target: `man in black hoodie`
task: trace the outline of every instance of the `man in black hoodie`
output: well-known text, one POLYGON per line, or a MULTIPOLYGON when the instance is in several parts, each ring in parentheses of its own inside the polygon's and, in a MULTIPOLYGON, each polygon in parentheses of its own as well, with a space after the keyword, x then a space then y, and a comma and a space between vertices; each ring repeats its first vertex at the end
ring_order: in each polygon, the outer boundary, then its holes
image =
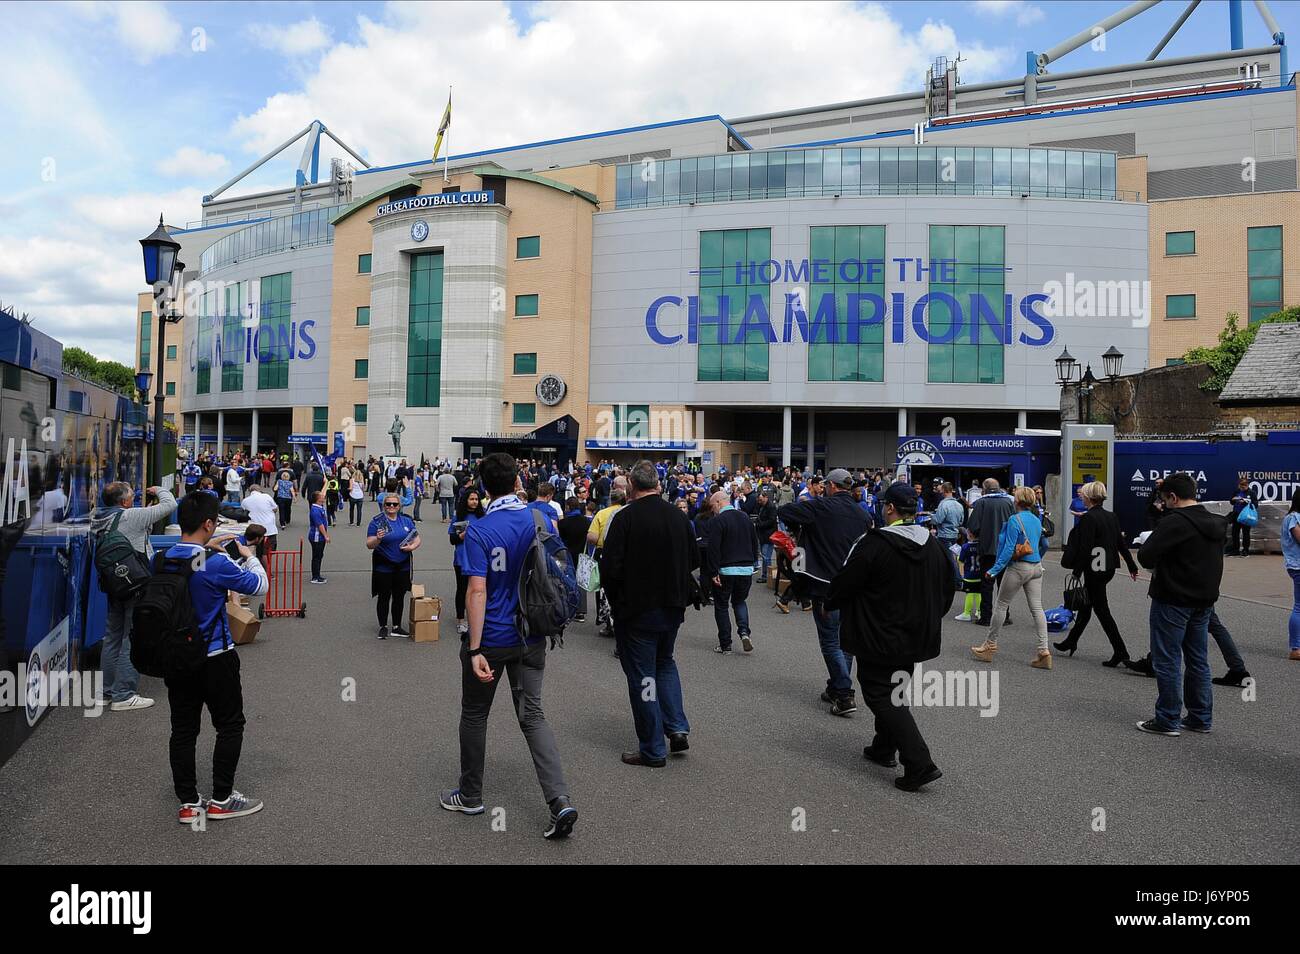
POLYGON ((1138 552, 1138 562, 1152 571, 1150 623, 1151 661, 1159 687, 1154 718, 1136 723, 1142 732, 1178 737, 1181 727, 1196 732, 1210 732, 1212 721, 1211 677, 1207 652, 1208 625, 1221 583, 1226 520, 1196 503, 1196 481, 1186 473, 1176 473, 1165 479, 1161 488, 1166 513, 1138 552))
POLYGON ((812 601, 814 620, 821 649, 828 672, 827 688, 821 695, 821 701, 831 703, 831 714, 847 717, 857 710, 851 675, 852 658, 842 652, 840 636, 840 611, 826 604, 825 599, 831 580, 840 569, 854 542, 870 528, 870 519, 850 493, 853 481, 847 469, 835 468, 826 476, 824 495, 805 497, 778 509, 778 516, 782 523, 797 530, 799 546, 793 565, 797 584, 812 601))
POLYGON ((914 489, 901 482, 888 487, 881 501, 885 527, 866 533, 854 544, 842 569, 834 578, 826 601, 841 613, 841 639, 844 651, 858 659, 858 677, 865 701, 875 717, 875 737, 863 754, 868 760, 886 767, 897 766, 896 753, 902 760, 905 773, 894 781, 898 788, 913 792, 941 776, 906 704, 896 705, 892 697, 901 672, 911 676, 914 665, 939 656, 942 621, 952 602, 956 587, 948 552, 925 528, 914 524, 917 502, 914 489))

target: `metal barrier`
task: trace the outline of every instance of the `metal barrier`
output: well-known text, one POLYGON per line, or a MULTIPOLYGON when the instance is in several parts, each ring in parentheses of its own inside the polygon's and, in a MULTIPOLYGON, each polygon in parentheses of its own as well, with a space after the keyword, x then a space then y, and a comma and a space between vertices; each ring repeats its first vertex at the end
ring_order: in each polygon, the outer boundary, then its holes
POLYGON ((300 537, 298 550, 274 550, 267 553, 268 590, 264 601, 258 609, 258 618, 295 616, 305 619, 306 605, 302 598, 303 543, 300 537))

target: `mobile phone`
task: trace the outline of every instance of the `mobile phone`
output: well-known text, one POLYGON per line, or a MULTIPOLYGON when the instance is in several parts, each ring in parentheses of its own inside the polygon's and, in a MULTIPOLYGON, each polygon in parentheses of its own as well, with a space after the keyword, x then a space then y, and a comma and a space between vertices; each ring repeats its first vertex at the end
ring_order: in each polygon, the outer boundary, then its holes
POLYGON ((239 561, 243 560, 243 555, 239 548, 238 542, 234 539, 229 539, 224 545, 224 549, 227 554, 232 560, 239 561))

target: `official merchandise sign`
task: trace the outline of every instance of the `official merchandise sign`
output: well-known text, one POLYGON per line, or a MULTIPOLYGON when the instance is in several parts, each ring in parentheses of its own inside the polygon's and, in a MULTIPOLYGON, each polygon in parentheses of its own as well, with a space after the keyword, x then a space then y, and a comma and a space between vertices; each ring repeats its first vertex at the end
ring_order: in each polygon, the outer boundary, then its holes
POLYGON ((471 191, 469 192, 453 192, 419 195, 396 200, 377 207, 376 212, 377 217, 403 212, 448 207, 489 205, 493 203, 493 191, 471 191))

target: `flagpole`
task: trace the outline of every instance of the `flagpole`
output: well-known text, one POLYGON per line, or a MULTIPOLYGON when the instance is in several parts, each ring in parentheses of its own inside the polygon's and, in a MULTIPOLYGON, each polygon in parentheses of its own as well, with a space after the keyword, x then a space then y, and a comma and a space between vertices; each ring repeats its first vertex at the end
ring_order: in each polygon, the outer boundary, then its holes
MULTIPOLYGON (((444 182, 449 182, 449 176, 448 172, 450 151, 450 124, 448 121, 446 142, 447 150, 444 156, 444 182)), ((450 111, 452 98, 452 86, 449 85, 448 111, 450 111)))

